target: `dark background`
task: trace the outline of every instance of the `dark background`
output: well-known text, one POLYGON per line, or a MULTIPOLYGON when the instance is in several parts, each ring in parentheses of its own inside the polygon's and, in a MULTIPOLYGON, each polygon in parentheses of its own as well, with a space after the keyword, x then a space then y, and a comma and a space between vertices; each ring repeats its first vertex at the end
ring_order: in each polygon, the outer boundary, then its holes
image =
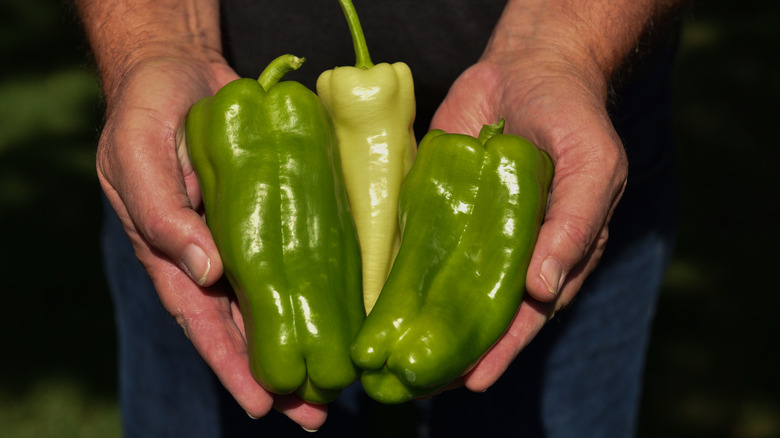
MULTIPOLYGON (((712 0, 698 3, 683 18, 684 27, 675 75, 674 118, 681 177, 681 219, 678 245, 661 298, 651 344, 641 416, 641 437, 780 437, 780 361, 777 356, 779 292, 776 283, 778 256, 778 148, 776 120, 780 114, 780 69, 778 58, 780 4, 774 1, 736 2, 712 0)), ((54 0, 0 0, 0 239, 0 429, 4 437, 116 437, 119 431, 115 384, 114 331, 111 306, 101 269, 97 242, 100 223, 99 189, 94 168, 95 146, 101 119, 100 91, 77 22, 65 2, 54 0)))

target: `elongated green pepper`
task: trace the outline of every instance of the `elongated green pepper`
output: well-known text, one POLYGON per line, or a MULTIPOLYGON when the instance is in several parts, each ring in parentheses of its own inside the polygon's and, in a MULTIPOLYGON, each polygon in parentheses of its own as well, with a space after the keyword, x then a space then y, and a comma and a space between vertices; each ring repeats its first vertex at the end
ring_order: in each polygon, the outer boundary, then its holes
POLYGON ((316 87, 321 100, 332 116, 341 152, 345 181, 360 241, 362 257, 364 303, 367 314, 371 310, 384 284, 400 244, 400 231, 397 218, 398 197, 402 181, 414 161, 416 145, 413 129, 415 114, 415 98, 411 69, 403 62, 372 64, 363 32, 351 0, 339 0, 351 31, 356 57, 356 65, 340 67, 323 72, 318 79, 316 87))
POLYGON ((350 360, 349 347, 364 318, 362 302, 359 246, 342 178, 340 160, 329 115, 315 94, 299 83, 291 81, 278 82, 287 72, 300 66, 302 59, 286 55, 275 59, 257 80, 241 79, 229 83, 213 96, 198 101, 190 110, 186 124, 186 135, 190 156, 201 186, 207 221, 223 261, 226 276, 237 295, 244 321, 251 369, 254 377, 269 391, 282 394, 297 392, 303 399, 317 403, 326 403, 357 378, 357 371, 350 360))
POLYGON ((544 213, 553 170, 549 156, 519 136, 502 134, 503 121, 498 125, 487 125, 478 138, 432 130, 422 139, 415 164, 405 179, 400 196, 401 247, 385 286, 352 347, 353 361, 363 369, 361 380, 368 394, 377 400, 388 403, 397 403, 434 393, 472 367, 503 333, 515 315, 524 293, 525 276, 544 213))

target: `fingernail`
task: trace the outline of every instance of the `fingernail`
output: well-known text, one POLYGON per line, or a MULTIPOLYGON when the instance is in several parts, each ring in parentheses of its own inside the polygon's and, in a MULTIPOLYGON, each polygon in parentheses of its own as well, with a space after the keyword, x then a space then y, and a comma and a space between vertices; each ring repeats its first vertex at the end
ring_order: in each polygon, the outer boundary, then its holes
POLYGON ((256 417, 255 417, 248 412, 246 412, 246 413, 250 419, 254 420, 258 420, 260 418, 256 417))
POLYGON ((182 263, 184 268, 187 273, 198 285, 202 286, 206 281, 210 268, 210 260, 203 250, 195 244, 190 244, 185 248, 182 259, 182 263))
POLYGON ((556 260, 552 258, 547 258, 542 264, 540 276, 542 280, 551 294, 556 295, 559 293, 562 277, 563 270, 561 264, 556 260))
POLYGON ((318 431, 318 429, 308 429, 304 427, 302 427, 303 430, 310 433, 314 433, 318 431))

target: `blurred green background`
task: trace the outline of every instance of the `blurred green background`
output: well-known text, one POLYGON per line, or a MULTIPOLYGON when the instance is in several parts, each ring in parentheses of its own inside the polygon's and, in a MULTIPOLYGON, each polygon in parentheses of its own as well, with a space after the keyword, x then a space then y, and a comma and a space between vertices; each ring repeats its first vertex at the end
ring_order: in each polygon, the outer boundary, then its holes
MULTIPOLYGON (((780 4, 772 0, 735 4, 724 0, 699 1, 685 17, 676 75, 674 116, 681 177, 681 223, 678 247, 661 298, 649 356, 641 418, 641 437, 780 437, 780 362, 778 354, 780 291, 775 282, 780 242, 778 204, 779 151, 775 123, 780 113, 780 68, 778 55, 780 4)), ((100 91, 77 22, 66 2, 54 0, 0 0, 0 194, 0 337, 3 353, 0 362, 0 432, 5 437, 110 437, 119 435, 112 312, 99 260, 97 237, 100 224, 99 190, 94 169, 95 146, 101 119, 100 91)))

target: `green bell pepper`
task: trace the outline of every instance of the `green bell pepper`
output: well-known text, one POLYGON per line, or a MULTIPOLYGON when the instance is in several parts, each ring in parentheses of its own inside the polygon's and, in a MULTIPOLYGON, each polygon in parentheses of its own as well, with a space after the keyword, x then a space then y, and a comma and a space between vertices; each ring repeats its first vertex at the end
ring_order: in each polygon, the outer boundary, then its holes
POLYGON ((498 125, 485 125, 478 138, 432 130, 421 141, 416 160, 401 189, 399 211, 402 234, 401 246, 383 290, 352 346, 352 358, 363 371, 361 381, 369 396, 384 403, 398 403, 435 393, 470 369, 506 330, 517 311, 524 293, 526 272, 546 208, 547 197, 554 168, 547 154, 519 136, 503 134, 503 119, 498 125))
POLYGON ((303 60, 289 54, 272 61, 258 80, 243 78, 227 84, 213 96, 200 100, 191 108, 186 121, 186 136, 190 158, 200 182, 207 221, 221 256, 226 276, 236 293, 244 321, 251 369, 256 380, 269 391, 281 394, 296 392, 306 401, 325 404, 356 379, 357 371, 350 359, 350 345, 365 317, 361 292, 361 267, 359 245, 347 198, 334 131, 329 115, 315 94, 300 83, 292 81, 277 82, 288 72, 299 67, 303 60))

